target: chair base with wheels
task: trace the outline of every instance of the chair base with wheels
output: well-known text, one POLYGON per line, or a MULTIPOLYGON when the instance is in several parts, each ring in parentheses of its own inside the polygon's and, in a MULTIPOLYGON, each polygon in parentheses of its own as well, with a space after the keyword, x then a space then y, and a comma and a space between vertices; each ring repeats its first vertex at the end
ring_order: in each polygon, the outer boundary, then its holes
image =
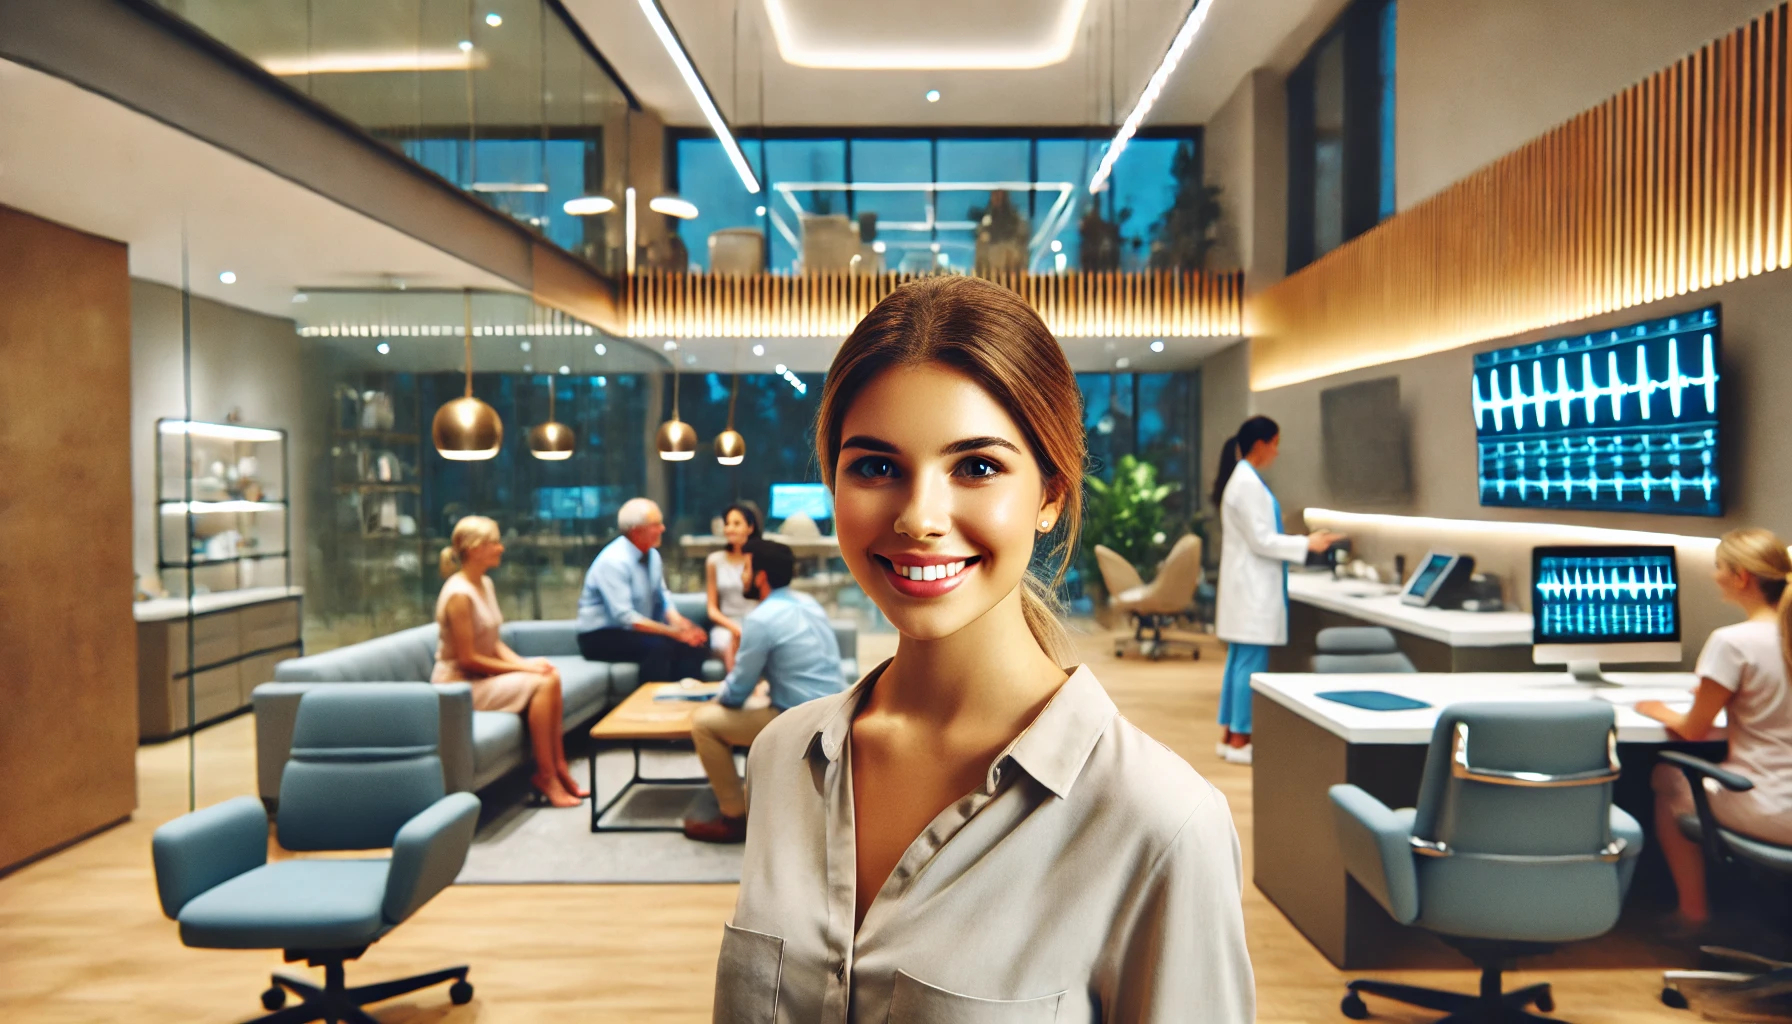
POLYGON ((1179 614, 1134 614, 1130 617, 1134 632, 1131 638, 1116 637, 1114 652, 1116 657, 1124 657, 1129 649, 1136 647, 1140 654, 1152 660, 1160 660, 1169 644, 1185 644, 1189 647, 1193 660, 1199 660, 1201 656, 1200 644, 1196 639, 1172 636, 1166 639, 1164 635, 1166 629, 1174 631, 1179 624, 1193 625, 1189 615, 1179 614))
POLYGON ((289 962, 304 960, 311 966, 325 968, 325 984, 320 987, 308 981, 281 974, 272 975, 270 988, 261 994, 262 1007, 272 1012, 246 1024, 307 1024, 314 1021, 348 1024, 376 1024, 375 1018, 363 1011, 361 1007, 450 981, 449 998, 454 1005, 466 1005, 474 995, 473 986, 466 980, 470 967, 460 966, 409 977, 350 988, 345 985, 345 961, 359 958, 364 949, 315 953, 287 950, 284 957, 289 962), (291 1007, 286 1006, 288 991, 300 998, 301 1002, 291 1007))
POLYGON ((1547 1022, 1555 1019, 1527 1012, 1531 1006, 1546 1014, 1555 1008, 1549 983, 1541 983, 1511 992, 1503 991, 1502 975, 1515 957, 1545 953, 1553 947, 1526 943, 1501 943, 1440 937, 1476 962, 1482 971, 1478 995, 1372 980, 1349 981, 1348 991, 1339 1008, 1345 1017, 1356 1020, 1368 1019, 1370 1012, 1361 994, 1374 995, 1408 1005, 1446 1012, 1438 1024, 1499 1024, 1503 1022, 1547 1022))

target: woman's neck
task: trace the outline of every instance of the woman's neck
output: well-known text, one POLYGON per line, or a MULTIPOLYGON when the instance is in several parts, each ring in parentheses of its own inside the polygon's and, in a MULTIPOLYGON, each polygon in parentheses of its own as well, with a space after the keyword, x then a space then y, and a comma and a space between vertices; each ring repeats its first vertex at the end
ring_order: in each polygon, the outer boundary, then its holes
POLYGON ((476 586, 481 583, 486 573, 484 568, 474 565, 463 565, 459 571, 461 575, 476 586))
POLYGON ((1743 610, 1748 621, 1778 621, 1778 609, 1756 590, 1751 588, 1739 595, 1736 602, 1743 610))
POLYGON ((974 721, 995 722, 1013 719, 1057 690, 1067 675, 1043 650, 1026 625, 1019 587, 985 614, 950 636, 928 640, 902 636, 896 654, 869 698, 871 709, 942 723, 964 716, 974 721))

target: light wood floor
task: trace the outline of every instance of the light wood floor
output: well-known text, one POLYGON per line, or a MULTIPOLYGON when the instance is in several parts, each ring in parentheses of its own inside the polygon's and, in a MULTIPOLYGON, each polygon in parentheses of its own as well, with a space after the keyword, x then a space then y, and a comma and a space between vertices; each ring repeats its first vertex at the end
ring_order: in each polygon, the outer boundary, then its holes
MULTIPOLYGON (((453 886, 349 968, 350 985, 458 964, 470 964, 478 995, 468 1007, 450 1007, 442 987, 380 1007, 383 1022, 708 1022, 715 955, 734 899, 734 886, 453 886)), ((150 833, 187 806, 187 747, 180 741, 139 751, 140 809, 132 821, 0 880, 0 1021, 233 1022, 253 1017, 270 969, 285 969, 278 953, 186 950, 156 904, 150 857, 150 833)), ((1219 762, 1213 752, 1221 651, 1209 647, 1202 661, 1114 659, 1107 638, 1087 637, 1086 656, 1127 717, 1185 757, 1226 792, 1246 854, 1245 912, 1263 1022, 1338 1022, 1342 978, 1249 883, 1252 809, 1249 771, 1219 762)), ((1690 1015, 1660 1006, 1658 969, 1548 969, 1510 975, 1509 986, 1551 980, 1561 1017, 1584 1024, 1688 1023, 1690 1015)), ((243 716, 205 731, 197 746, 200 805, 254 791, 253 720, 243 716)), ((1466 971, 1384 973, 1380 977, 1472 992, 1476 976, 1466 971)), ((1437 1015, 1375 1004, 1378 1020, 1426 1022, 1437 1015)), ((885 637, 864 637, 860 659, 871 665, 894 648, 885 637)))

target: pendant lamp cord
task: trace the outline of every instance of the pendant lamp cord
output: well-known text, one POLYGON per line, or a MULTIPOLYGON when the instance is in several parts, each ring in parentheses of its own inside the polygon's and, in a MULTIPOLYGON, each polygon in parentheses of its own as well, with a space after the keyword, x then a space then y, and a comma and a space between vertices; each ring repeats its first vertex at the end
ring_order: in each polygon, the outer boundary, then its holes
POLYGON ((473 393, 471 376, 472 370, 472 358, 471 341, 472 335, 470 289, 463 289, 463 299, 464 341, 466 376, 465 385, 465 396, 471 398, 473 393))
POLYGON ((555 421, 555 390, 554 375, 549 373, 549 422, 555 421))
POLYGON ((732 376, 729 411, 728 414, 728 430, 734 430, 736 399, 738 391, 738 371, 732 376))

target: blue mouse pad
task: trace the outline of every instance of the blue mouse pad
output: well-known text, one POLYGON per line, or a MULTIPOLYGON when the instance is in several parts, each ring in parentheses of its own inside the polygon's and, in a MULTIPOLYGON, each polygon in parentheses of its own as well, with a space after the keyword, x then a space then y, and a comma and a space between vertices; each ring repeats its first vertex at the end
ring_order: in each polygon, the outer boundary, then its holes
POLYGON ((1372 690, 1342 690, 1316 693, 1318 697, 1357 708, 1376 711, 1393 711, 1422 709, 1434 706, 1425 702, 1391 693, 1372 690))

